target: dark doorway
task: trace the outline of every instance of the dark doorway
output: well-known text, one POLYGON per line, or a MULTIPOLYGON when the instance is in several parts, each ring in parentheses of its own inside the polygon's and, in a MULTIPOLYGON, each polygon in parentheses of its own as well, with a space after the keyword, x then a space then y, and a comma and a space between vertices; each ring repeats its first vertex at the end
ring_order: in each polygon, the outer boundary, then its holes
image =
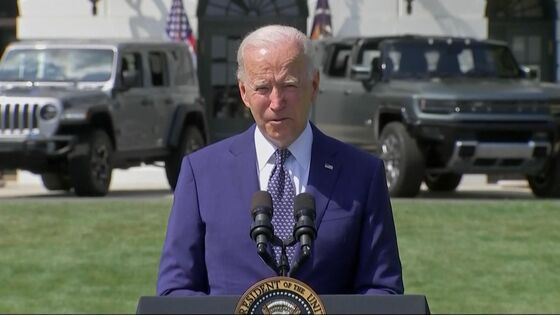
POLYGON ((0 56, 2 55, 5 49, 8 44, 16 39, 16 19, 18 15, 18 11, 17 0, 2 0, 0 3, 0 56))
POLYGON ((555 0, 487 0, 486 15, 488 19, 488 30, 489 38, 501 40, 508 43, 520 64, 535 70, 541 81, 557 82, 557 70, 555 31, 557 15, 555 0))
POLYGON ((253 123, 252 116, 241 101, 236 79, 237 63, 237 49, 243 37, 249 32, 261 26, 271 24, 283 24, 293 26, 306 33, 308 10, 306 1, 296 0, 200 0, 197 9, 199 38, 197 55, 198 65, 198 74, 201 93, 206 102, 209 127, 210 141, 214 142, 239 132, 253 123))

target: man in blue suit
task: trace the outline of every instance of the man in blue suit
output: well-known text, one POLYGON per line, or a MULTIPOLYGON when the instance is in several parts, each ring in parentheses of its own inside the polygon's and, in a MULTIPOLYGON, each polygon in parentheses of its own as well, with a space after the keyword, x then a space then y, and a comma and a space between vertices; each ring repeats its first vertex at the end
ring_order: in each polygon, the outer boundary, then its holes
MULTIPOLYGON (((288 149, 290 154, 285 163, 296 194, 307 192, 315 197, 317 235, 310 257, 293 276, 306 283, 319 294, 403 294, 402 273, 392 213, 382 160, 325 135, 309 122, 310 109, 318 90, 319 73, 314 66, 309 41, 304 34, 292 27, 274 25, 261 28, 248 35, 241 44, 238 53, 238 77, 240 93, 245 104, 250 110, 256 123, 245 132, 212 145, 186 156, 183 160, 170 215, 160 263, 157 287, 158 295, 239 295, 260 280, 277 275, 261 259, 257 253, 255 243, 249 235, 252 219, 250 214, 251 200, 254 192, 267 189, 271 175, 274 171, 274 154, 277 149, 288 149)), ((295 258, 302 253, 296 249, 295 258)))

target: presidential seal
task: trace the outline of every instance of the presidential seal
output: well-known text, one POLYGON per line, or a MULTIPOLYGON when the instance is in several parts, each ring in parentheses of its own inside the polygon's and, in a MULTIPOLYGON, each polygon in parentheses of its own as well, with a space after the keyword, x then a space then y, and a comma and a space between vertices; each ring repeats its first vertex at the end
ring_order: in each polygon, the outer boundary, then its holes
POLYGON ((306 284, 296 279, 285 277, 272 277, 263 280, 257 283, 247 290, 241 297, 235 309, 235 314, 325 314, 326 312, 322 302, 317 294, 306 284))

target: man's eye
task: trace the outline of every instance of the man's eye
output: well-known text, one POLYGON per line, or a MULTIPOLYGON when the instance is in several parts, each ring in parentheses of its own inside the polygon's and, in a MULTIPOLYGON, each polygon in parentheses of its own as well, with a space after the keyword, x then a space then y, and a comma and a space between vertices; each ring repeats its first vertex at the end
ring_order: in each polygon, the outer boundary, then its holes
POLYGON ((268 92, 269 88, 265 86, 260 86, 262 87, 256 87, 255 90, 260 93, 264 93, 268 92))

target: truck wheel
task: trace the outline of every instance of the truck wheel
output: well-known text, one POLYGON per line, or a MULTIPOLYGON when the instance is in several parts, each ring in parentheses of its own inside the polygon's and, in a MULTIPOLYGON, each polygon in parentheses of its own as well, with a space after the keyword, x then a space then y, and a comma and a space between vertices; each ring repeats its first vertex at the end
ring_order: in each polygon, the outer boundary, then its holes
POLYGON ((65 174, 51 173, 42 173, 41 177, 43 185, 47 190, 54 191, 60 190, 69 191, 72 187, 69 176, 65 174))
POLYGON ((450 173, 435 174, 431 173, 427 173, 424 178, 424 183, 425 181, 427 187, 432 191, 449 192, 454 191, 458 186, 462 178, 462 174, 450 173))
POLYGON ((387 183, 391 197, 413 197, 418 194, 424 175, 425 164, 423 156, 415 140, 408 133, 402 123, 398 122, 391 122, 384 127, 380 136, 381 156, 385 164, 387 183))
POLYGON ((111 140, 105 131, 99 130, 94 130, 80 136, 79 141, 76 147, 77 152, 74 157, 70 158, 69 163, 70 177, 77 196, 103 196, 107 194, 111 180, 112 170, 112 160, 113 148, 111 140))
POLYGON ((535 196, 539 197, 550 198, 556 198, 560 197, 560 155, 558 155, 550 161, 540 174, 533 176, 527 176, 528 182, 531 189, 535 196))
POLYGON ((194 126, 187 126, 182 134, 177 147, 172 152, 165 162, 166 175, 170 186, 174 191, 177 182, 183 157, 188 154, 195 151, 204 146, 205 143, 202 134, 198 128, 194 126))

